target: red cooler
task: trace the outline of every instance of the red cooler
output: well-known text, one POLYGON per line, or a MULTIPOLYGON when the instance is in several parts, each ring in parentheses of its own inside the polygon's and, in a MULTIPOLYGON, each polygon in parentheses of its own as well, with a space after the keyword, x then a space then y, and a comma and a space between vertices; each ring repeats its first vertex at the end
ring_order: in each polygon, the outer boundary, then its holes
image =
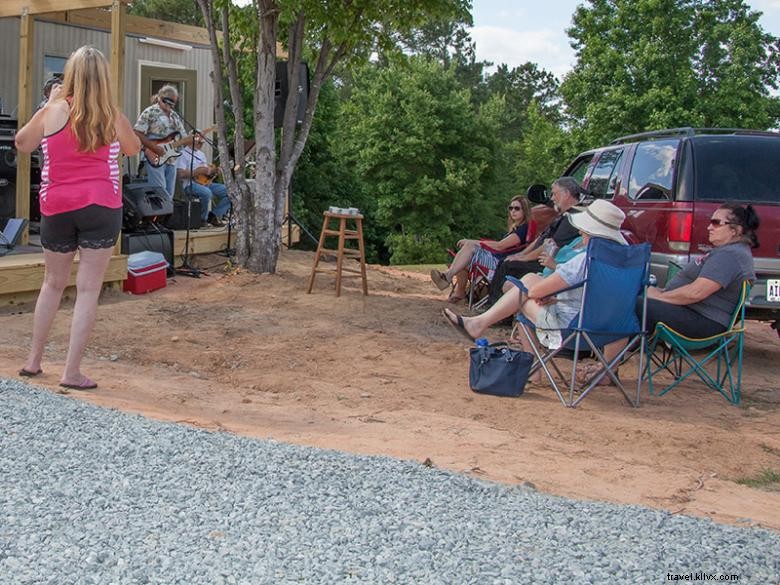
POLYGON ((142 294, 162 288, 166 286, 166 276, 168 263, 160 252, 144 251, 128 255, 128 276, 123 285, 123 291, 135 294, 142 294))

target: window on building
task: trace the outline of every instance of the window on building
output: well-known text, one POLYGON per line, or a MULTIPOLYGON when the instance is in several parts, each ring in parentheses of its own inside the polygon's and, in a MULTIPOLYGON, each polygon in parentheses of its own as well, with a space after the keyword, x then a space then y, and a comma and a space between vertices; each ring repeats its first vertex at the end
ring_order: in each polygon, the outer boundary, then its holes
POLYGON ((45 55, 43 64, 44 82, 50 78, 56 73, 63 74, 64 68, 67 58, 63 57, 49 55, 45 55))

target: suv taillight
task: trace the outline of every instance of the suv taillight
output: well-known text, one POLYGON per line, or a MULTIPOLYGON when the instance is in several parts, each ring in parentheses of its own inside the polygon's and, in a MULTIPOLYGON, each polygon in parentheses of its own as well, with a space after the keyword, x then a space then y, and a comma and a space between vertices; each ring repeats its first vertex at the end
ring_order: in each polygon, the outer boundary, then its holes
POLYGON ((671 212, 669 220, 668 235, 669 249, 680 252, 689 252, 692 231, 693 213, 689 212, 671 212))

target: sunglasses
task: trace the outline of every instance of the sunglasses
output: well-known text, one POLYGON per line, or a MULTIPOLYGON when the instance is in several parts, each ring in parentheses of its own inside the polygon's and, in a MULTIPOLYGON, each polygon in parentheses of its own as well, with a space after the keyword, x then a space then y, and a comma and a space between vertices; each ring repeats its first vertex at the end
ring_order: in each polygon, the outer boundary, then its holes
POLYGON ((508 210, 511 211, 517 211, 522 210, 522 207, 520 206, 508 206, 508 210))
POLYGON ((719 227, 723 225, 734 225, 734 222, 730 222, 728 221, 715 218, 713 218, 709 220, 709 225, 715 227, 719 227))

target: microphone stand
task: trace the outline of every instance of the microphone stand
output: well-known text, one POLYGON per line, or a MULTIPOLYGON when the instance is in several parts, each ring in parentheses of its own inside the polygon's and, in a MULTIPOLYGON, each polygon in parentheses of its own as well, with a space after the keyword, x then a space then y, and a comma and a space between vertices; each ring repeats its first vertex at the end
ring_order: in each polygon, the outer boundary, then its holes
MULTIPOLYGON (((192 205, 192 195, 185 193, 186 199, 185 246, 184 252, 181 257, 182 259, 182 265, 175 269, 176 273, 195 278, 200 278, 204 272, 190 264, 190 254, 189 250, 190 238, 190 229, 192 205)), ((197 128, 193 125, 174 109, 172 105, 168 104, 171 109, 172 114, 180 120, 188 128, 192 131, 192 142, 188 147, 190 150, 190 187, 195 179, 193 175, 195 154, 196 150, 194 144, 195 137, 198 136, 215 149, 214 143, 197 130, 197 128)), ((200 216, 198 220, 200 223, 200 216)))

